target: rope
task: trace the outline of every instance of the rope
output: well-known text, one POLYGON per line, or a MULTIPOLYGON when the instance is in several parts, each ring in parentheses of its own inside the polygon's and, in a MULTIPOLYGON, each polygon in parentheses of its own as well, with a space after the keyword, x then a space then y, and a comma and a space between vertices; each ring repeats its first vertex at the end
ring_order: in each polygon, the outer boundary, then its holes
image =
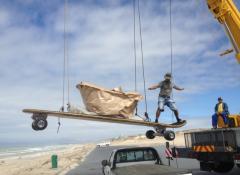
POLYGON ((66 0, 66 3, 65 8, 66 6, 65 15, 65 48, 64 48, 66 51, 65 50, 67 62, 66 69, 67 67, 67 92, 68 92, 67 94, 68 104, 70 104, 70 82, 69 67, 69 57, 68 42, 67 32, 68 30, 68 17, 67 19, 68 15, 68 0, 66 0))
POLYGON ((66 17, 66 0, 65 0, 64 13, 64 50, 63 65, 63 73, 62 77, 63 75, 62 90, 62 109, 61 107, 62 112, 64 112, 65 98, 65 83, 66 79, 65 81, 66 77, 65 78, 66 74, 66 48, 65 50, 66 46, 66 23, 65 25, 66 17))
MULTIPOLYGON (((173 41, 172 32, 173 34, 172 29, 172 0, 169 0, 169 21, 170 31, 169 35, 170 33, 169 39, 170 37, 170 55, 171 61, 170 65, 171 64, 170 68, 172 76, 173 77, 174 77, 173 74, 173 41)), ((174 120, 174 115, 172 111, 172 123, 174 120)), ((178 161, 176 156, 176 160, 175 158, 177 167, 178 169, 178 161)), ((175 148, 175 142, 173 139, 173 145, 175 148)), ((172 99, 174 95, 172 91, 172 99)), ((174 133, 176 131, 174 131, 175 129, 173 128, 174 133)), ((173 82, 173 79, 172 80, 173 82)))
POLYGON ((136 21, 135 16, 136 12, 134 11, 136 11, 135 6, 135 0, 133 0, 133 13, 134 27, 134 64, 135 62, 134 66, 135 76, 134 75, 135 83, 135 91, 137 91, 137 61, 136 46, 136 21))
MULTIPOLYGON (((64 76, 66 80, 67 78, 67 99, 69 105, 70 102, 70 89, 69 91, 70 87, 69 68, 69 61, 68 50, 68 46, 67 29, 67 22, 68 18, 67 20, 68 8, 68 0, 65 0, 64 13, 64 61, 65 59, 64 63, 64 67, 65 71, 64 70, 65 75, 64 76)), ((66 83, 65 81, 64 83, 66 83)))
MULTIPOLYGON (((63 74, 62 91, 62 106, 60 110, 62 112, 66 111, 65 110, 64 108, 65 104, 65 93, 66 77, 67 79, 67 95, 68 105, 69 103, 69 86, 70 83, 69 78, 69 67, 68 50, 67 33, 67 12, 68 0, 65 0, 64 9, 64 49, 63 66, 63 74)), ((60 119, 58 116, 58 126, 57 132, 58 134, 60 128, 61 122, 60 124, 60 119)))
MULTIPOLYGON (((169 0, 169 29, 170 33, 169 31, 170 46, 170 61, 171 59, 170 64, 170 70, 172 77, 173 77, 173 46, 172 31, 172 8, 171 10, 172 6, 172 2, 173 1, 169 0)), ((174 116, 172 111, 172 123, 174 120, 174 116)), ((171 96, 172 96, 173 99, 173 91, 171 96)), ((173 82, 173 78, 172 79, 173 82)))
MULTIPOLYGON (((169 31, 170 46, 170 70, 172 77, 173 77, 173 46, 172 31, 172 2, 173 1, 169 0, 169 29, 170 33, 169 31)), ((174 116, 172 111, 172 122, 174 122, 174 116)), ((173 91, 171 96, 172 96, 173 99, 173 91)), ((173 82, 173 78, 172 79, 173 82)), ((173 142, 174 144, 174 141, 173 142)))
POLYGON ((67 20, 68 4, 68 0, 65 0, 64 11, 64 50, 63 67, 63 73, 62 92, 62 104, 63 110, 64 112, 65 98, 65 94, 66 78, 67 80, 67 98, 68 104, 70 101, 70 86, 69 69, 69 63, 68 48, 67 31, 67 20))
POLYGON ((65 99, 65 93, 66 79, 67 77, 67 92, 68 104, 69 102, 69 65, 68 54, 68 50, 67 33, 67 10, 68 0, 65 0, 64 11, 64 50, 63 67, 63 74, 62 91, 62 107, 61 109, 64 113, 65 99))
POLYGON ((172 0, 169 0, 170 5, 169 3, 170 9, 169 7, 170 20, 169 18, 170 22, 169 20, 170 24, 170 50, 171 48, 170 52, 171 62, 171 66, 170 71, 171 69, 171 74, 173 74, 173 46, 172 31, 172 0))
POLYGON ((60 125, 61 127, 60 119, 58 116, 58 123, 57 134, 59 133, 60 125))
MULTIPOLYGON (((134 44, 134 74, 135 72, 134 77, 135 82, 134 87, 135 92, 137 92, 137 60, 136 45, 136 18, 135 20, 136 9, 135 0, 133 0, 133 24, 134 22, 133 28, 134 32, 133 30, 134 36, 133 34, 134 38, 133 36, 134 41, 133 46, 134 44)), ((135 115, 138 116, 138 106, 136 106, 136 108, 135 115)))
POLYGON ((144 66, 144 62, 143 49, 143 44, 142 33, 142 29, 141 18, 140 9, 139 0, 137 0, 138 4, 138 16, 139 24, 140 38, 141 50, 142 66, 142 73, 144 86, 144 90, 145 104, 145 116, 147 116, 148 107, 147 104, 147 100, 146 85, 145 70, 144 66))

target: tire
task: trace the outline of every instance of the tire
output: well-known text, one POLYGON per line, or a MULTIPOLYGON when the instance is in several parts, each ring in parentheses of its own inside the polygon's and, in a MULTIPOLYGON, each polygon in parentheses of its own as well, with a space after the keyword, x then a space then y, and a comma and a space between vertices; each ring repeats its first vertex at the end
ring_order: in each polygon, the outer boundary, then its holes
POLYGON ((236 164, 238 168, 240 168, 240 164, 236 164))
POLYGON ((164 138, 169 141, 171 141, 175 139, 175 133, 172 131, 165 131, 164 134, 164 138))
POLYGON ((217 164, 218 165, 213 166, 213 170, 218 173, 226 173, 230 171, 231 171, 234 166, 234 162, 221 162, 217 164))
POLYGON ((104 169, 104 167, 102 167, 102 171, 103 175, 106 175, 104 169))
POLYGON ((36 127, 36 122, 34 120, 32 123, 32 129, 36 131, 38 131, 39 130, 37 126, 36 127))
POLYGON ((213 163, 205 162, 201 161, 200 164, 200 170, 203 171, 210 171, 208 172, 212 171, 214 164, 213 163))
POLYGON ((146 133, 146 137, 149 139, 154 139, 155 137, 154 133, 155 134, 156 133, 152 130, 148 130, 146 133))
POLYGON ((43 119, 38 119, 33 122, 35 126, 37 129, 38 130, 44 130, 48 125, 48 124, 47 120, 43 119))

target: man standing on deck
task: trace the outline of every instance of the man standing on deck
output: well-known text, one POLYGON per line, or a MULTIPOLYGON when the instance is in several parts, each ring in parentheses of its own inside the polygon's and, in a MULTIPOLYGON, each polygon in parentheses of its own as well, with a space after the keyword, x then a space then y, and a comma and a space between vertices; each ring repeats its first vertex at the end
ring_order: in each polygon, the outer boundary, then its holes
POLYGON ((217 128, 218 118, 218 116, 221 116, 222 117, 225 124, 229 123, 228 122, 228 114, 229 116, 228 105, 225 103, 224 103, 222 98, 220 97, 218 98, 218 102, 215 106, 215 113, 212 117, 212 124, 213 128, 217 128))
POLYGON ((174 113, 177 121, 179 123, 183 121, 179 118, 179 114, 174 101, 171 98, 171 96, 173 88, 177 90, 184 90, 184 88, 181 88, 172 83, 171 78, 172 80, 172 76, 171 73, 166 73, 164 77, 166 79, 155 85, 154 85, 148 88, 149 90, 153 90, 159 88, 160 88, 160 91, 158 99, 158 107, 156 113, 156 117, 155 122, 158 123, 158 120, 160 116, 161 112, 165 111, 164 110, 164 107, 165 105, 169 107, 174 113))

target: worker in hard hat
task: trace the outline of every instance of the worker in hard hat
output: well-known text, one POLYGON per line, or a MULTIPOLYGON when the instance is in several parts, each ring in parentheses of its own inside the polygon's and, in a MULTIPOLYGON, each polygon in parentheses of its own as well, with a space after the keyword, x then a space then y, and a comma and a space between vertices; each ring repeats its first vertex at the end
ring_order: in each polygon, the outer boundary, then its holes
POLYGON ((213 128, 217 128, 218 118, 218 116, 221 116, 222 117, 225 124, 229 123, 228 122, 228 114, 229 116, 228 106, 224 101, 223 103, 223 99, 220 97, 218 98, 218 102, 215 106, 215 112, 212 116, 212 124, 213 128))
POLYGON ((179 114, 177 109, 175 103, 171 97, 172 92, 173 88, 177 90, 184 90, 184 88, 181 88, 175 85, 172 81, 172 77, 171 73, 166 73, 164 77, 164 80, 159 83, 148 88, 149 90, 153 90, 155 89, 160 88, 160 91, 158 99, 158 107, 156 113, 156 117, 155 122, 158 123, 158 120, 160 116, 161 112, 165 111, 164 110, 164 106, 166 105, 174 112, 177 122, 180 123, 184 121, 179 118, 179 114))

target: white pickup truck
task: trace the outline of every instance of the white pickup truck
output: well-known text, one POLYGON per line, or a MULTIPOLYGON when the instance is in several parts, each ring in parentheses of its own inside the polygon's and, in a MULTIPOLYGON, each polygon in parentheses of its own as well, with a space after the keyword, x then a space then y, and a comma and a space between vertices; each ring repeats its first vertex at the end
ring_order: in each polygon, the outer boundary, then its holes
POLYGON ((110 157, 109 160, 103 160, 102 163, 102 170, 104 175, 135 175, 133 174, 142 175, 193 175, 190 171, 171 167, 164 165, 163 164, 157 152, 154 148, 148 147, 136 147, 134 148, 129 148, 117 149, 112 152, 110 157))

